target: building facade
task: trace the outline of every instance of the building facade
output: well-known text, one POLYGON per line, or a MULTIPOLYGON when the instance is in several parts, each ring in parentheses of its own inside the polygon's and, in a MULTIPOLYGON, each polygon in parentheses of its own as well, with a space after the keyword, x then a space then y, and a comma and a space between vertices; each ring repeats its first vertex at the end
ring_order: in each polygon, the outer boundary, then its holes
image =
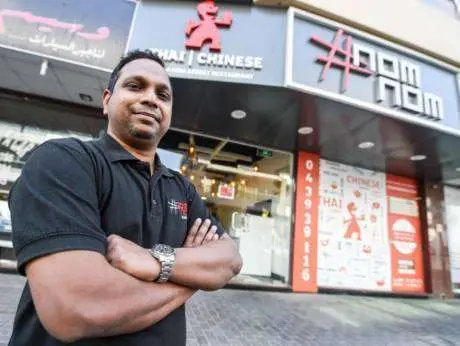
POLYGON ((460 202, 460 110, 459 87, 460 48, 453 43, 460 27, 455 1, 413 0, 402 3, 394 1, 286 1, 280 6, 278 1, 151 1, 113 0, 109 9, 103 0, 70 1, 4 0, 0 2, 0 99, 0 173, 1 199, 0 265, 15 268, 7 203, 8 191, 21 172, 24 154, 49 138, 76 136, 84 139, 97 137, 107 124, 101 113, 101 97, 111 70, 123 53, 133 49, 151 49, 165 60, 175 94, 172 128, 161 143, 160 155, 170 168, 178 170, 195 184, 206 203, 236 241, 245 263, 241 272, 231 284, 283 288, 297 292, 335 290, 422 295, 431 294, 452 296, 460 284, 460 234, 457 230, 456 209, 460 202))

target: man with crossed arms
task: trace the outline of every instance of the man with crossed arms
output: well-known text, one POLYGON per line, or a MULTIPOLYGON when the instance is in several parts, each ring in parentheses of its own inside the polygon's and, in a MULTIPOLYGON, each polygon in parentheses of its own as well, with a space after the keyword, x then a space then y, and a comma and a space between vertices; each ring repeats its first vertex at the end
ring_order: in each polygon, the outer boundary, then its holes
POLYGON ((17 311, 10 346, 103 345, 175 345, 186 345, 185 302, 198 290, 217 290, 240 272, 242 261, 234 243, 208 211, 194 186, 178 173, 164 167, 156 153, 160 140, 170 127, 173 98, 171 83, 160 58, 148 51, 133 51, 123 57, 112 73, 108 86, 103 95, 103 112, 108 118, 108 131, 97 140, 85 142, 75 139, 59 139, 46 142, 30 154, 20 176, 11 191, 9 202, 12 217, 13 241, 20 273, 28 277, 17 311))

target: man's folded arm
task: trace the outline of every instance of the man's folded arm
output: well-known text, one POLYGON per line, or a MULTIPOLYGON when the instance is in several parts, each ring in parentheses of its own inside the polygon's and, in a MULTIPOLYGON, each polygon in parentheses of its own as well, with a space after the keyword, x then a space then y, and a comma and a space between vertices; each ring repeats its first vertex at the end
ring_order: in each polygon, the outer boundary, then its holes
POLYGON ((228 235, 224 233, 224 229, 218 220, 213 216, 205 205, 194 185, 188 182, 187 190, 188 208, 188 221, 189 229, 192 230, 196 224, 197 219, 203 220, 203 226, 196 230, 195 242, 200 244, 203 237, 210 236, 206 232, 209 226, 214 226, 216 235, 220 236, 218 240, 208 242, 203 245, 196 247, 187 247, 187 241, 189 238, 189 234, 182 248, 176 249, 176 262, 173 268, 170 281, 183 285, 204 290, 216 290, 223 287, 232 278, 240 272, 242 265, 242 259, 235 243, 228 235))
POLYGON ((107 235, 100 225, 96 179, 91 158, 79 141, 73 140, 52 140, 38 147, 28 158, 20 176, 10 192, 9 199, 13 231, 13 242, 20 273, 27 275, 34 305, 41 322, 51 335, 63 341, 71 341, 83 338, 123 334, 143 329, 157 322, 181 305, 193 294, 194 290, 173 284, 161 285, 140 281, 112 267, 105 258, 107 235))
POLYGON ((187 301, 197 290, 172 283, 160 284, 146 282, 139 280, 112 267, 101 253, 89 251, 67 251, 46 256, 35 260, 26 265, 26 271, 34 304, 40 320, 47 331, 56 338, 65 342, 69 342, 81 339, 116 335, 135 332, 146 328, 158 322, 187 301))
POLYGON ((183 285, 204 290, 216 290, 223 287, 236 275, 240 272, 242 265, 242 260, 234 242, 228 235, 224 234, 219 239, 198 247, 176 249, 176 262, 173 268, 170 281, 183 285))

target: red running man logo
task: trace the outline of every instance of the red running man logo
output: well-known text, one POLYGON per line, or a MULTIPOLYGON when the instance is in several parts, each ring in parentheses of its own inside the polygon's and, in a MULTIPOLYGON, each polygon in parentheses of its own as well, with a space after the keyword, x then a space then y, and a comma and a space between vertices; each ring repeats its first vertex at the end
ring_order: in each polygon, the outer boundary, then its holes
POLYGON ((345 92, 348 88, 350 72, 357 72, 369 76, 373 74, 374 72, 367 68, 367 64, 360 62, 357 64, 353 64, 352 43, 352 37, 349 35, 343 35, 343 29, 338 29, 332 43, 327 42, 316 35, 311 36, 310 40, 319 45, 326 48, 330 51, 327 56, 317 56, 317 61, 325 64, 324 68, 321 75, 320 80, 321 81, 325 80, 328 72, 331 66, 343 69, 342 86, 342 92, 345 92), (343 39, 343 48, 340 47, 340 44, 343 39))
POLYGON ((201 21, 196 23, 193 21, 188 21, 185 33, 188 38, 186 41, 185 46, 190 49, 201 49, 206 42, 210 43, 209 51, 220 52, 221 50, 220 34, 219 27, 230 27, 232 24, 232 13, 228 11, 224 12, 221 19, 217 19, 218 8, 214 3, 214 1, 208 0, 198 4, 197 9, 201 21))

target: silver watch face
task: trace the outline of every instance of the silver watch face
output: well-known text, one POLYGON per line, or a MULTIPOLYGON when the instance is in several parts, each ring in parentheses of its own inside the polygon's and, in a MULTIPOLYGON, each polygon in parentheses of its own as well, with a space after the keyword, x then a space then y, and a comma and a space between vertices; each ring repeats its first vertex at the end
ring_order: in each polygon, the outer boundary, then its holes
POLYGON ((155 245, 153 250, 160 253, 167 255, 171 255, 175 253, 174 248, 171 247, 171 246, 163 244, 158 244, 156 245, 155 245))

